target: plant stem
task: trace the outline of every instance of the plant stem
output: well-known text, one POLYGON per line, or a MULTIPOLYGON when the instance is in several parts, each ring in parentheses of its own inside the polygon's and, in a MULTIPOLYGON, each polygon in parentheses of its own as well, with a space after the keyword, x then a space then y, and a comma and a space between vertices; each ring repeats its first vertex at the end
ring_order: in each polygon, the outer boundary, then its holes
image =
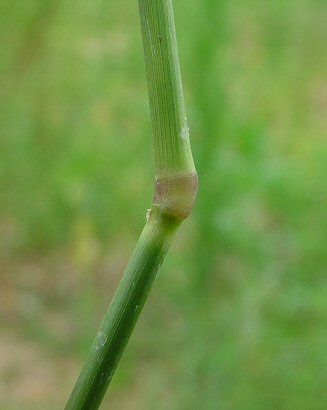
POLYGON ((185 110, 179 61, 172 4, 172 0, 139 0, 139 4, 145 56, 153 131, 155 164, 157 175, 182 172, 194 172, 194 165, 191 152, 189 137, 189 132, 185 110))
POLYGON ((92 346, 86 365, 83 370, 66 409, 97 409, 109 384, 133 328, 141 311, 156 275, 158 269, 162 262, 173 234, 177 227, 176 222, 167 216, 157 215, 145 225, 125 273, 114 296, 113 300, 92 346))
POLYGON ((131 334, 176 230, 180 224, 188 215, 193 207, 197 190, 197 179, 190 146, 189 133, 185 112, 172 6, 172 0, 139 0, 139 5, 147 73, 153 131, 155 166, 156 171, 153 206, 129 263, 90 351, 89 355, 66 406, 66 410, 93 410, 98 409, 131 334))

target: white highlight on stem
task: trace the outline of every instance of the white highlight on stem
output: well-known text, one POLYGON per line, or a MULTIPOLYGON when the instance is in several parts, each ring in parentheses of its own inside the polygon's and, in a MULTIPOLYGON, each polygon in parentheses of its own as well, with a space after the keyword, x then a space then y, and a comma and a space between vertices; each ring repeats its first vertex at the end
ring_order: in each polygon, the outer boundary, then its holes
POLYGON ((185 117, 184 120, 184 124, 182 129, 180 133, 180 137, 184 140, 188 140, 189 138, 189 129, 187 121, 187 117, 185 117))
POLYGON ((106 344, 108 336, 104 333, 103 332, 99 332, 97 335, 95 345, 95 350, 97 350, 104 346, 106 344))
POLYGON ((149 34, 150 41, 151 47, 151 48, 153 55, 156 55, 156 51, 153 40, 152 35, 152 34, 149 23, 148 19, 146 17, 146 27, 149 34))

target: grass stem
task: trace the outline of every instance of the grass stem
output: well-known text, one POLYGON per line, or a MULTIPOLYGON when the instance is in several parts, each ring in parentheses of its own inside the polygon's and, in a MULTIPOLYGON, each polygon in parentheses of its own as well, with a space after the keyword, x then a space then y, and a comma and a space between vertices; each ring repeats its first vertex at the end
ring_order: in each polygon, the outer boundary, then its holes
POLYGON ((172 4, 172 0, 139 0, 139 4, 145 56, 153 131, 155 166, 156 171, 153 206, 129 263, 90 351, 89 355, 66 406, 66 410, 93 410, 98 409, 124 350, 169 247, 174 234, 180 224, 189 214, 193 206, 197 191, 197 176, 194 165, 190 146, 189 133, 185 111, 178 55, 172 4))

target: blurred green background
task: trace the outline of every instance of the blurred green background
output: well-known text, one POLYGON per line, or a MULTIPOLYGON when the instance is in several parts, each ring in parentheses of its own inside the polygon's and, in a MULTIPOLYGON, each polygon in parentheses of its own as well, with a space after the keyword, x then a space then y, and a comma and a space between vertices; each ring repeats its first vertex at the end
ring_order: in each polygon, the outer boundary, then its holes
MULTIPOLYGON (((321 410, 327 408, 327 183, 327 4, 325 0, 226 1, 212 0, 176 0, 174 5, 186 101, 194 153, 200 180, 200 189, 195 211, 179 231, 105 400, 103 408, 130 410, 321 410)), ((153 167, 151 129, 137 1, 0 0, 0 234, 0 409, 62 409, 143 226, 152 195, 153 167)))

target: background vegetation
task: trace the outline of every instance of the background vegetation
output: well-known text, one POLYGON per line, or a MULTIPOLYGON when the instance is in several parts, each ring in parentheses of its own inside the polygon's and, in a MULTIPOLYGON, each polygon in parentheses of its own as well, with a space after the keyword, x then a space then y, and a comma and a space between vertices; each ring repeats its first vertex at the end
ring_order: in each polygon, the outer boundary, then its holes
MULTIPOLYGON (((197 205, 190 219, 180 230, 113 382, 103 408, 158 410, 274 410, 279 409, 318 410, 327 408, 327 275, 327 139, 327 52, 327 9, 325 0, 277 0, 272 2, 255 0, 182 0, 174 2, 183 76, 194 154, 201 182, 197 205)), ((62 409, 146 218, 145 211, 151 202, 153 169, 151 130, 137 3, 124 1, 2 0, 0 4, 0 243, 0 409, 62 409)))

